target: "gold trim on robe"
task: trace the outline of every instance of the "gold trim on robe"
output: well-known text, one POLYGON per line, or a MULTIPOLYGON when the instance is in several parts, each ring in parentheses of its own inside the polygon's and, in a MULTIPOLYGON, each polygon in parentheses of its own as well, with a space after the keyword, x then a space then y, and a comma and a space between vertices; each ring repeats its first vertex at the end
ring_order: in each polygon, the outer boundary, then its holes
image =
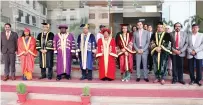
POLYGON ((106 42, 103 36, 102 38, 103 48, 104 60, 105 72, 105 76, 107 76, 108 69, 108 65, 109 53, 109 45, 111 41, 112 37, 111 38, 110 36, 106 42))
POLYGON ((24 51, 19 54, 16 56, 20 56, 24 54, 26 52, 24 51))
POLYGON ((66 72, 66 43, 67 43, 67 37, 69 36, 69 33, 65 33, 65 36, 63 37, 61 35, 59 32, 58 34, 61 41, 61 50, 62 50, 62 55, 64 59, 63 59, 63 65, 64 67, 63 68, 64 68, 64 74, 66 72), (64 39, 63 38, 64 38, 64 39))
MULTIPOLYGON (((133 51, 126 47, 128 43, 129 35, 128 33, 127 35, 127 39, 126 43, 125 43, 121 34, 120 33, 120 37, 123 44, 123 47, 129 52, 134 54, 135 53, 137 52, 135 51, 133 51)), ((120 54, 121 54, 121 53, 120 52, 120 54)))
POLYGON ((81 52, 82 64, 83 69, 86 69, 87 64, 86 66, 87 58, 87 50, 89 38, 91 34, 92 33, 88 33, 86 37, 85 44, 84 46, 84 33, 82 33, 81 36, 80 48, 81 52))
MULTIPOLYGON (((45 68, 46 66, 46 53, 42 53, 42 67, 45 68)), ((44 33, 42 31, 41 36, 41 47, 43 47, 43 43, 42 42, 44 33)), ((50 32, 47 32, 45 40, 44 44, 45 42, 45 46, 48 38, 48 36, 50 32)), ((43 49, 45 49, 44 47, 43 49)))

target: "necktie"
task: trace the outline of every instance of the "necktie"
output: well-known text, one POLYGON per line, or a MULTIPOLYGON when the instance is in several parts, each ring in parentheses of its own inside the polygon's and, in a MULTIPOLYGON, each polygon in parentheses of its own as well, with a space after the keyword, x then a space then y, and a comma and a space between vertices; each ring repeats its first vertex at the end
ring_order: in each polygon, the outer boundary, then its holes
POLYGON ((176 38, 176 48, 179 48, 179 36, 177 31, 176 38))

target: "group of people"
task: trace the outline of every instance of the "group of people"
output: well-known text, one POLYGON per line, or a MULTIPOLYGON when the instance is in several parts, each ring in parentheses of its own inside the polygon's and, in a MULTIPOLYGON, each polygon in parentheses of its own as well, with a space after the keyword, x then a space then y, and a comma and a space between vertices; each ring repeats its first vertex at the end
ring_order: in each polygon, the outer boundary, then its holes
POLYGON ((35 57, 37 57, 37 52, 39 52, 41 75, 40 79, 49 78, 47 79, 52 79, 53 75, 53 70, 54 62, 53 64, 54 55, 56 54, 57 63, 56 66, 57 75, 56 80, 60 80, 64 77, 69 80, 71 77, 71 73, 72 55, 75 54, 80 61, 81 75, 80 80, 89 79, 87 80, 92 80, 93 63, 96 57, 98 61, 99 75, 100 80, 106 80, 110 81, 115 79, 116 68, 116 64, 118 61, 122 81, 129 81, 133 72, 133 60, 135 55, 136 61, 136 81, 139 82, 141 78, 142 70, 140 66, 141 65, 143 69, 145 82, 149 82, 148 75, 148 70, 149 58, 153 66, 155 77, 154 83, 159 82, 162 84, 166 84, 164 80, 167 72, 168 58, 172 57, 172 84, 178 83, 185 84, 183 77, 183 72, 184 58, 186 55, 189 62, 190 84, 196 83, 201 87, 202 72, 201 67, 203 56, 203 34, 198 32, 200 27, 196 24, 192 24, 192 32, 189 34, 181 31, 182 26, 179 22, 174 24, 174 31, 170 33, 166 32, 163 22, 158 22, 156 32, 152 32, 152 26, 145 27, 142 22, 138 22, 136 26, 132 28, 133 32, 128 31, 128 24, 121 24, 121 31, 116 34, 115 38, 113 38, 111 30, 102 25, 100 26, 101 30, 96 36, 89 32, 89 24, 82 24, 83 32, 78 37, 76 42, 73 33, 67 32, 68 26, 66 25, 59 25, 60 32, 55 35, 50 31, 50 24, 46 23, 43 23, 43 31, 37 37, 37 39, 31 36, 29 28, 25 28, 22 36, 18 38, 18 36, 15 32, 11 31, 11 25, 8 23, 5 24, 5 32, 1 32, 1 50, 3 54, 5 62, 5 75, 3 79, 5 81, 9 80, 10 67, 11 65, 11 79, 15 80, 15 54, 20 58, 22 71, 24 80, 32 80, 32 73, 34 69, 34 65, 35 57), (196 77, 194 74, 194 62, 196 62, 196 77), (48 69, 48 74, 46 74, 46 69, 48 69))

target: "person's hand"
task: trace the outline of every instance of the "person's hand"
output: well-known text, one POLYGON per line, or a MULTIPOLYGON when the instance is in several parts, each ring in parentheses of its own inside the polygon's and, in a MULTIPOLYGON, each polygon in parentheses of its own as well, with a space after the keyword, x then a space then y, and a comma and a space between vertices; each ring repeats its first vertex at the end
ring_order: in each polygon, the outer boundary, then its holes
POLYGON ((177 50, 176 54, 179 55, 181 54, 181 51, 177 50))
POLYGON ((39 50, 43 53, 44 53, 44 50, 43 49, 39 50))
POLYGON ((126 52, 126 50, 124 48, 120 51, 125 52, 126 52))
POLYGON ((141 49, 137 51, 139 52, 137 53, 142 54, 143 52, 143 50, 141 49))
POLYGON ((26 56, 27 56, 28 52, 27 51, 23 54, 26 56))
POLYGON ((174 55, 175 54, 178 54, 178 50, 173 50, 174 55))
POLYGON ((157 47, 156 50, 159 54, 161 51, 161 47, 157 47))
POLYGON ((193 50, 191 53, 193 56, 196 55, 196 52, 193 50))
POLYGON ((128 52, 125 52, 125 55, 128 56, 128 52))
POLYGON ((174 54, 177 54, 177 50, 172 50, 173 55, 174 54))
POLYGON ((39 50, 43 53, 46 53, 48 51, 46 50, 39 50))

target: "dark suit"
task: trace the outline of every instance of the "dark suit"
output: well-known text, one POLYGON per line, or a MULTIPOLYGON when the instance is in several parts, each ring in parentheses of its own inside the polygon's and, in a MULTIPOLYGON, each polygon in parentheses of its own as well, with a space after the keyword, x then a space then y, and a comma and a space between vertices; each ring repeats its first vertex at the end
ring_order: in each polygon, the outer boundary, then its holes
MULTIPOLYGON (((149 68, 148 66, 149 71, 152 71, 153 61, 151 53, 150 53, 148 55, 148 64, 149 68)), ((154 32, 150 32, 150 40, 152 35, 153 33, 154 32)), ((150 49, 149 47, 149 53, 150 51, 150 49)))
POLYGON ((172 73, 173 71, 172 77, 173 75, 173 81, 183 81, 183 72, 184 62, 184 58, 186 55, 186 50, 188 45, 187 41, 188 39, 187 35, 188 36, 185 32, 180 31, 179 43, 179 47, 177 49, 176 46, 176 37, 177 31, 176 33, 175 31, 171 33, 172 43, 172 50, 179 50, 181 53, 179 55, 175 54, 172 54, 172 71, 173 69, 172 73))
POLYGON ((15 52, 17 51, 17 42, 18 36, 16 32, 13 32, 11 31, 8 41, 7 39, 6 32, 1 32, 1 51, 3 54, 5 66, 4 70, 5 76, 9 76, 10 70, 11 68, 11 76, 15 76, 15 62, 16 56, 15 52))

